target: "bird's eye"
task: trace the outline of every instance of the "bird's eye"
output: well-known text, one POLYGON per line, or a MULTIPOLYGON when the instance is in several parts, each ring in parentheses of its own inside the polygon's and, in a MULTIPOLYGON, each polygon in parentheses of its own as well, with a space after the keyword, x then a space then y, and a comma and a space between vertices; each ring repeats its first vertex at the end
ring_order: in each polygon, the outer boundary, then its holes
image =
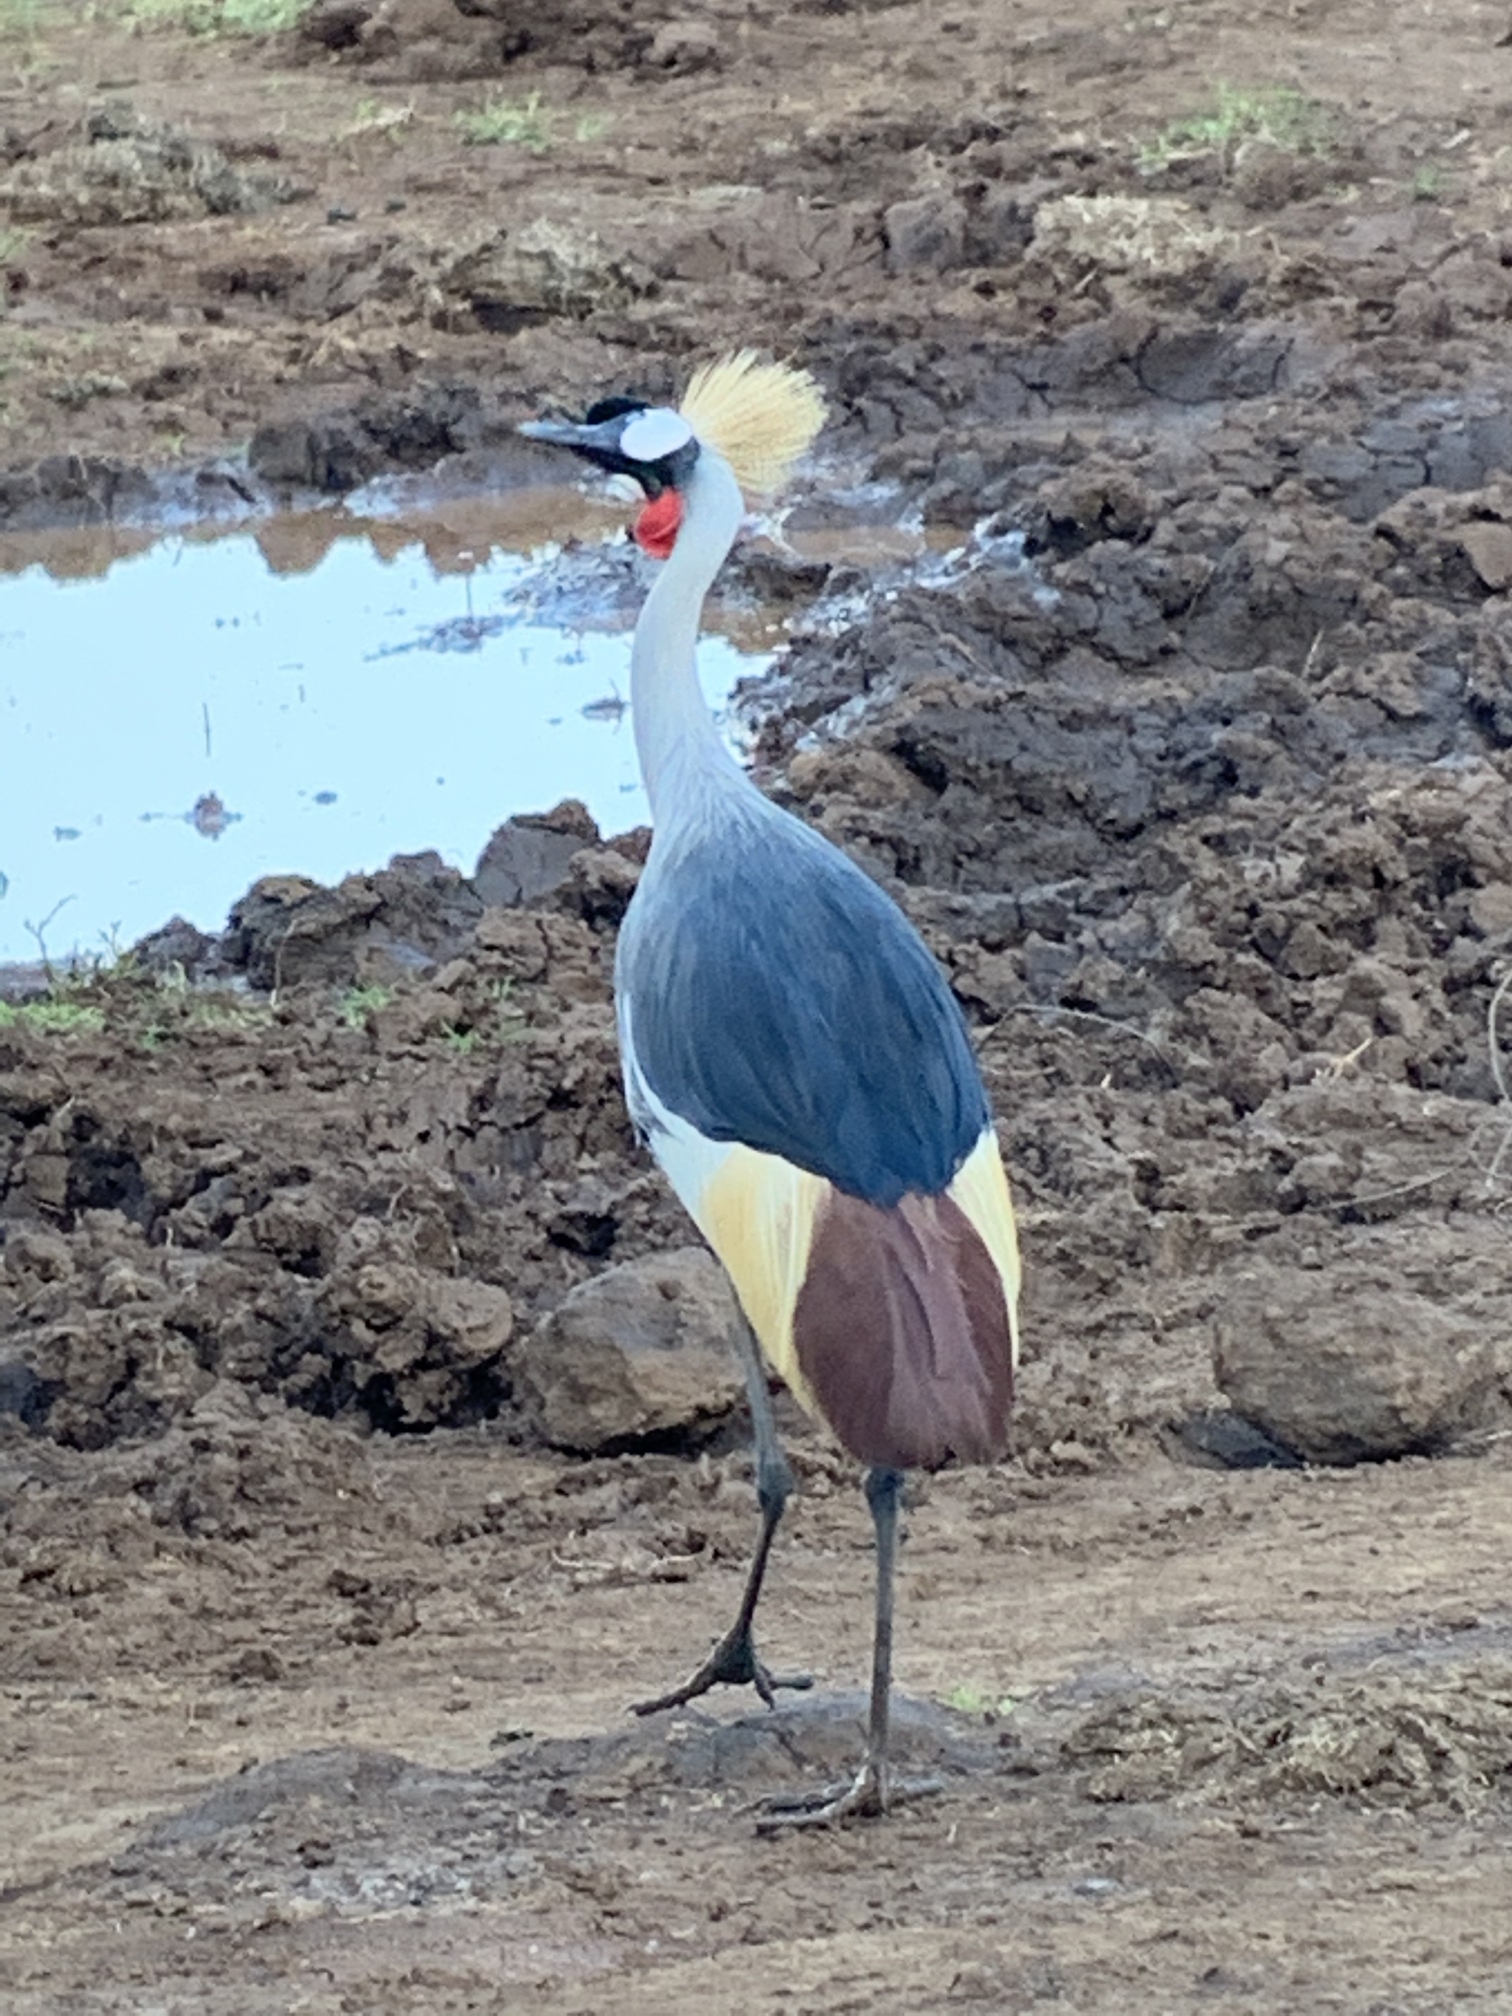
POLYGON ((658 462, 675 453, 692 439, 692 429, 679 413, 667 408, 652 408, 638 414, 627 422, 619 438, 619 451, 629 459, 648 464, 658 462))

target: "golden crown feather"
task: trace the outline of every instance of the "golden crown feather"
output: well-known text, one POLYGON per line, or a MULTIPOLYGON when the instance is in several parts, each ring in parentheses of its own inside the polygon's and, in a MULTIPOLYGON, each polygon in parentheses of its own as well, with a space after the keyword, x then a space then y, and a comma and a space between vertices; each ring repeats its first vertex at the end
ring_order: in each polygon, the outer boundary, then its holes
POLYGON ((778 490, 821 429, 827 409, 816 381, 807 372, 788 365, 762 361, 754 350, 744 349, 697 368, 678 407, 700 442, 724 458, 746 495, 769 496, 778 490))

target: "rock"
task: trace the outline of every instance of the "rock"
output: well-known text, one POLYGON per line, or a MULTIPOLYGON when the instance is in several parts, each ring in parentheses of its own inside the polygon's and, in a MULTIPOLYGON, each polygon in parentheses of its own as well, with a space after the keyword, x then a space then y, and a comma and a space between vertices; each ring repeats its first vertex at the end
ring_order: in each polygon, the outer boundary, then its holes
POLYGON ((137 114, 127 103, 116 101, 96 107, 84 120, 85 143, 65 145, 34 159, 22 160, 0 180, 0 197, 14 219, 78 229, 256 214, 298 199, 305 192, 284 178, 244 173, 216 146, 169 125, 137 114))
POLYGON ((278 874, 260 878, 231 908, 225 942, 228 960, 234 969, 246 971, 253 985, 268 988, 277 983, 276 957, 278 948, 301 904, 320 893, 321 885, 306 876, 278 874))
POLYGON ((132 958, 139 968, 155 975, 168 975, 179 971, 189 980, 201 980, 223 971, 220 937, 202 931, 181 916, 175 915, 165 925, 138 941, 132 949, 132 958))
POLYGON ((255 1645, 244 1648, 223 1668, 222 1677, 233 1684, 277 1683, 285 1678, 287 1670, 283 1661, 271 1646, 255 1645))
POLYGON ((360 1256, 362 1241, 352 1240, 351 1271, 337 1271, 320 1289, 322 1378, 336 1390, 360 1393, 364 1410, 389 1430, 461 1418, 478 1406, 479 1398, 499 1388, 498 1368, 514 1327, 511 1300, 504 1290, 478 1279, 448 1277, 409 1263, 360 1256))
POLYGON ((27 1428, 40 1430, 44 1424, 55 1392, 17 1352, 0 1348, 0 1415, 13 1415, 27 1428))
POLYGON ((754 546, 739 554, 739 575, 742 586, 764 604, 784 606, 811 601, 825 590, 835 569, 827 560, 809 558, 772 547, 754 546))
POLYGON ((351 415, 338 414, 309 419, 268 420, 255 430, 248 448, 248 465, 253 474, 270 485, 298 487, 333 493, 353 488, 376 474, 382 464, 351 415))
POLYGON ((43 1283, 67 1281, 75 1274, 75 1261, 69 1242, 62 1234, 46 1229, 12 1228, 0 1253, 0 1267, 15 1282, 23 1282, 28 1275, 43 1283))
POLYGON ((1191 1414, 1170 1425, 1160 1439, 1171 1456, 1214 1469, 1245 1470, 1270 1467, 1294 1469, 1300 1467, 1300 1459, 1249 1421, 1226 1409, 1208 1408, 1191 1414))
POLYGON ((1257 136, 1243 142, 1235 153, 1230 184, 1236 197, 1246 208, 1273 215, 1289 204, 1307 200, 1325 188, 1337 169, 1332 149, 1327 154, 1302 152, 1295 147, 1257 136))
POLYGON ((788 764, 786 781, 791 792, 817 817, 827 800, 839 796, 867 810, 915 805, 929 798, 928 787, 897 758, 885 752, 868 748, 845 745, 800 750, 788 764))
POLYGON ((232 909, 223 944, 227 961, 256 987, 267 989, 313 983, 342 985, 384 983, 443 964, 466 947, 484 908, 471 884, 433 852, 394 856, 387 867, 370 875, 353 875, 331 890, 296 876, 264 877, 232 909))
POLYGON ((1392 331, 1427 341, 1444 341, 1453 334, 1453 304, 1441 289, 1424 280, 1407 281, 1398 291, 1392 317, 1392 331))
POLYGON ((1496 592, 1512 587, 1512 526, 1492 521, 1483 521, 1466 525, 1460 535, 1460 542, 1477 575, 1485 586, 1496 592))
POLYGON ((888 271, 897 274, 915 270, 944 271, 960 266, 964 262, 967 219, 966 207, 957 197, 946 195, 933 195, 904 200, 887 208, 884 219, 888 271))
POLYGON ((1034 546, 1046 545, 1060 557, 1069 557, 1106 538, 1133 540, 1147 537, 1159 518, 1154 501, 1144 486, 1119 465, 1101 458, 1091 458, 1085 463, 1042 484, 1035 502, 1034 546))
POLYGON ((297 32, 300 38, 328 50, 340 50, 357 47, 375 9, 367 0, 317 0, 298 24, 297 32))
POLYGON ((719 1265, 702 1248, 688 1248, 624 1263, 573 1289, 512 1360, 515 1385, 542 1436, 558 1446, 586 1452, 617 1448, 654 1438, 708 1430, 734 1409, 742 1394, 736 1347, 739 1307, 719 1265))
POLYGON ((1512 938, 1512 884, 1497 882, 1471 893, 1466 901, 1466 915, 1473 927, 1488 938, 1506 935, 1512 938))
POLYGON ((1240 1301, 1219 1321, 1214 1349, 1215 1375, 1234 1412, 1309 1462, 1340 1464, 1441 1450, 1463 1432, 1483 1423, 1493 1402, 1497 1377, 1496 1355, 1481 1329, 1450 1308, 1402 1289, 1362 1286, 1320 1299, 1316 1281, 1305 1279, 1272 1287, 1263 1297, 1240 1301))
POLYGON ((567 799, 547 813, 517 815, 496 829, 482 851, 472 880, 487 907, 510 908, 534 905, 566 883, 572 858, 581 848, 598 844, 598 828, 579 801, 567 799))
POLYGON ((638 884, 642 868, 614 846, 581 849, 574 855, 559 901, 568 912, 591 926, 618 929, 638 884))
POLYGON ((626 305, 646 292, 650 281, 631 256, 611 253, 591 230, 573 228, 550 219, 535 218, 517 229, 497 230, 487 241, 462 255, 447 270, 441 283, 446 293, 463 298, 486 331, 505 335, 558 315, 578 320, 626 305))
POLYGON ((1037 204, 1058 186, 1051 180, 1032 180, 1005 185, 990 185, 973 194, 967 217, 966 263, 973 265, 995 265, 1016 259, 1033 240, 1034 214, 1037 204))
POLYGON ((648 66, 680 75, 722 68, 722 62, 717 35, 707 24, 698 21, 679 20, 666 22, 654 35, 646 59, 648 66))
POLYGON ((591 1258, 606 1257, 613 1245, 618 1229, 615 1191, 599 1178, 590 1177, 576 1187, 547 1222, 547 1231, 552 1243, 591 1258))
POLYGON ((1060 196, 1039 205, 1034 214, 1033 257, 1055 266, 1066 265, 1111 273, 1138 272, 1168 276, 1191 274, 1240 249, 1238 238, 1177 197, 1104 194, 1060 196))

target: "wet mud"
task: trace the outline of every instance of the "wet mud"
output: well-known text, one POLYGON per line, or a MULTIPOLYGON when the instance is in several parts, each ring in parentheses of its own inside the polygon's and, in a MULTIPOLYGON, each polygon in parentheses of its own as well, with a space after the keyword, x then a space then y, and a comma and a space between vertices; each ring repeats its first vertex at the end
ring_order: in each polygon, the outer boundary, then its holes
MULTIPOLYGON (((891 6, 536 9, 320 2, 295 30, 242 40, 52 18, 6 43, 6 275, 0 521, 11 534, 125 538, 185 510, 251 515, 404 474, 447 494, 554 475, 510 438, 526 413, 623 385, 664 394, 690 358, 732 340, 774 344, 819 372, 835 424, 788 521, 804 557, 753 545, 723 592, 788 620, 792 647, 739 701, 763 782, 888 886, 939 952, 978 1039, 1022 1216, 1026 1353, 1012 1460, 920 1482, 908 1514, 898 1643, 905 1763, 944 1785, 882 1826, 793 1840, 753 1835, 760 1798, 841 1773, 857 1747, 868 1618, 867 1519, 847 1465, 787 1410, 800 1490, 763 1613, 764 1656, 819 1683, 772 1715, 735 1699, 636 1725, 622 1711, 693 1665, 732 1609, 756 1513, 735 1382, 685 1376, 722 1319, 678 1210, 634 1142, 618 1089, 609 972, 647 836, 603 834, 572 804, 503 825, 470 877, 421 854, 323 888, 292 872, 249 890, 218 935, 173 922, 108 975, 12 976, 0 1014, 0 1375, 11 1781, 9 1995, 17 2010, 924 2008, 1495 2010, 1507 2001, 1512 1674, 1505 1564, 1512 1528, 1512 220, 1502 174, 1504 21, 1470 3, 1420 20, 1354 4, 1319 13, 891 6), (825 528, 872 512, 926 534, 887 559, 823 558, 825 528), (503 98, 515 138, 468 146, 456 118, 503 98)), ((604 572, 588 550, 562 558, 566 596, 604 572)))

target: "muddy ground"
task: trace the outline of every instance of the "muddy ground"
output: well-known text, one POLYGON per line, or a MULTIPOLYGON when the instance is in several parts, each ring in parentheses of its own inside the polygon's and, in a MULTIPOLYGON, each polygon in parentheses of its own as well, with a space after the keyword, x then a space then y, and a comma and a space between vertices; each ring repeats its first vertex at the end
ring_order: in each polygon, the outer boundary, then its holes
POLYGON ((745 704, 767 783, 892 886, 939 951, 979 1036, 1023 1219, 1027 1352, 1013 1459, 921 1483, 907 1524, 899 1655, 904 1750, 946 1779, 939 1798, 835 1837, 757 1838, 752 1806, 851 1757, 867 1653, 868 1523, 847 1465, 789 1412, 800 1482, 763 1616, 768 1659, 819 1681, 771 1715, 737 1699, 636 1724, 624 1706, 692 1666, 733 1605, 755 1505, 727 1391, 673 1425, 551 1446, 550 1325, 568 1293, 691 1240, 630 1134, 617 1089, 607 974, 644 836, 600 837, 571 809, 506 838, 475 882, 421 856, 322 892, 292 873, 250 891, 221 939, 170 930, 125 969, 0 1015, 8 2007, 20 2011, 1028 2010, 1464 2012, 1512 2009, 1512 517, 1512 40, 1504 6, 1254 5, 739 5, 323 0, 293 29, 234 35, 211 0, 183 22, 103 4, 1 8, 0 518, 12 552, 70 525, 76 566, 166 511, 245 512, 411 469, 452 490, 532 478, 514 420, 622 384, 665 393, 692 357, 743 340, 801 358, 831 393, 834 426, 791 525, 912 513, 935 534, 932 556, 888 574, 753 553, 730 592, 784 599, 797 642, 745 704))

